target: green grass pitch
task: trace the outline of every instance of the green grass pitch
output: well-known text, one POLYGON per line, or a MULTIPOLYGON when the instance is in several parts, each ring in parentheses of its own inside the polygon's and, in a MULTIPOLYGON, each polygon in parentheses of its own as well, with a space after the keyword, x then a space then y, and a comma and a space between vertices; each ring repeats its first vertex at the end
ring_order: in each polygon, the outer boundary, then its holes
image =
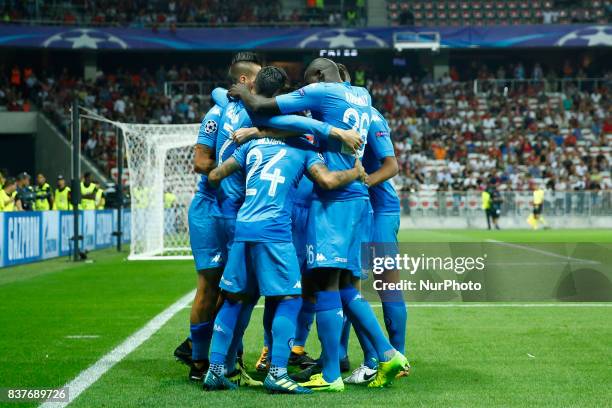
MULTIPOLYGON (((612 367, 612 304, 594 304, 587 307, 458 307, 432 307, 426 304, 409 304, 407 354, 414 367, 411 376, 397 381, 389 389, 373 390, 358 386, 348 386, 345 393, 307 396, 266 395, 262 389, 241 389, 235 392, 206 393, 197 385, 187 381, 187 368, 173 360, 172 350, 187 335, 189 310, 184 308, 148 340, 107 372, 69 405, 74 407, 197 406, 253 407, 356 407, 399 406, 448 407, 610 407, 612 367)), ((127 262, 125 253, 103 250, 89 255, 93 262, 73 264, 64 258, 0 270, 0 387, 58 387, 68 382, 193 288, 195 281, 192 261, 127 262)), ((612 230, 482 231, 442 231, 402 230, 399 241, 428 242, 467 242, 491 239, 512 242, 591 242, 612 243, 612 230)), ((261 308, 255 310, 245 338, 246 360, 251 367, 258 356, 262 341, 261 308)), ((359 364, 361 356, 356 338, 352 335, 350 353, 353 367, 359 364)), ((320 352, 314 329, 306 348, 315 356, 320 352)), ((0 402, 0 406, 34 406, 38 404, 9 404, 0 402)), ((382 309, 374 307, 380 318, 382 309)))

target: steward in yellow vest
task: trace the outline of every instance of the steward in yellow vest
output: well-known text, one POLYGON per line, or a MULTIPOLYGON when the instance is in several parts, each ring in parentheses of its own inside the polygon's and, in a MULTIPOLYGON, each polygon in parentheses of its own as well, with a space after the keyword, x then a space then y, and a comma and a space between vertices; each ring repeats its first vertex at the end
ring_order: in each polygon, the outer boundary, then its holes
POLYGON ((81 193, 81 198, 80 209, 87 210, 96 210, 96 195, 98 190, 97 185, 93 183, 92 176, 90 172, 85 172, 83 180, 80 185, 81 193))
POLYGON ((173 207, 177 199, 175 194, 174 194, 170 192, 165 192, 164 195, 164 207, 165 209, 169 209, 173 207))
POLYGON ((7 212, 11 211, 15 211, 16 185, 16 180, 12 177, 8 177, 5 181, 4 185, 0 189, 0 211, 4 211, 7 212))
POLYGON ((60 174, 57 179, 57 189, 56 187, 53 203, 53 210, 60 210, 65 211, 74 209, 71 203, 71 189, 66 184, 64 177, 60 174))
POLYGON ((34 208, 38 211, 46 211, 52 209, 53 198, 51 189, 50 185, 46 181, 45 176, 40 172, 37 176, 37 184, 35 188, 35 203, 34 208))
POLYGON ((96 209, 101 210, 105 208, 105 202, 104 191, 102 188, 100 183, 97 183, 97 188, 96 197, 95 201, 96 209))

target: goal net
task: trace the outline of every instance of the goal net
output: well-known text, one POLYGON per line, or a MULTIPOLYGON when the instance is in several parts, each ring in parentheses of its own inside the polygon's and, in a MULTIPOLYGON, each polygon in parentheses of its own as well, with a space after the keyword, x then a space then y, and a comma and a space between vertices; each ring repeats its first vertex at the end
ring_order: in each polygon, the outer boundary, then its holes
POLYGON ((123 133, 126 151, 131 208, 131 229, 130 260, 173 259, 192 259, 189 237, 188 210, 192 199, 195 193, 200 176, 193 171, 194 147, 200 124, 161 125, 153 124, 135 124, 112 121, 87 108, 79 107, 84 113, 80 117, 105 123, 119 128, 123 133))
POLYGON ((131 203, 131 247, 129 259, 186 259, 192 256, 189 242, 188 215, 189 206, 196 189, 199 176, 193 170, 193 148, 200 124, 172 125, 155 125, 114 123, 123 131, 128 165, 131 203))

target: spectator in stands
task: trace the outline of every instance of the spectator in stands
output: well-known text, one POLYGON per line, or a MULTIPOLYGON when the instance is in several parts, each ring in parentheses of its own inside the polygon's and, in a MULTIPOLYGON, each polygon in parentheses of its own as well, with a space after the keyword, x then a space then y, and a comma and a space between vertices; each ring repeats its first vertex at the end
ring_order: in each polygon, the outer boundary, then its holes
POLYGON ((17 210, 16 199, 16 180, 12 177, 8 177, 4 182, 2 187, 0 190, 0 211, 6 211, 4 212, 13 211, 17 210))

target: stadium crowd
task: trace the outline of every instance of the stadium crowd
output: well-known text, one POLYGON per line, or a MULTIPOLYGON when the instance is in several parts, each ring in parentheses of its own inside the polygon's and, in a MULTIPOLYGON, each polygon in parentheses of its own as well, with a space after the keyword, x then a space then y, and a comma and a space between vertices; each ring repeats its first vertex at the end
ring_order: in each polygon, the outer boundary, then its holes
POLYGON ((372 81, 369 86, 376 105, 383 107, 393 132, 397 156, 402 169, 397 183, 402 190, 470 191, 480 189, 489 184, 495 184, 502 190, 530 190, 530 183, 546 184, 549 189, 561 191, 612 189, 610 178, 612 123, 609 93, 610 77, 608 73, 605 80, 579 89, 577 83, 568 83, 561 92, 545 92, 549 83, 541 79, 524 83, 505 95, 503 84, 493 81, 475 96, 472 83, 456 82, 449 75, 436 82, 427 77, 417 83, 407 76, 398 80, 372 81))
POLYGON ((89 26, 117 26, 137 28, 150 27, 154 30, 165 26, 173 30, 181 26, 261 25, 266 26, 304 24, 305 25, 335 25, 341 23, 349 25, 363 24, 365 2, 361 0, 344 2, 346 7, 328 7, 323 12, 324 2, 320 0, 306 2, 305 7, 285 9, 281 0, 252 1, 244 0, 166 0, 154 1, 134 0, 118 2, 105 0, 91 1, 64 1, 58 4, 49 2, 17 1, 0 1, 0 20, 4 23, 30 23, 34 21, 68 25, 89 26))
MULTIPOLYGON (((428 75, 418 79, 410 76, 367 79, 367 84, 375 104, 386 116, 392 128, 397 155, 401 168, 396 184, 402 191, 465 191, 481 189, 489 183, 497 184, 501 191, 530 189, 530 183, 546 184, 549 189, 563 191, 612 189, 610 178, 612 115, 609 93, 612 73, 607 73, 597 82, 586 81, 586 76, 603 76, 591 71, 588 64, 582 63, 576 66, 568 61, 557 71, 550 69, 546 72, 538 63, 528 68, 521 63, 490 69, 486 66, 474 66, 462 71, 452 68, 449 74, 435 81, 428 75), (474 94, 473 83, 467 79, 479 79, 478 93, 474 94)), ((95 80, 88 81, 72 76, 65 70, 58 75, 36 73, 29 67, 0 67, 0 104, 13 111, 43 110, 60 128, 66 130, 71 89, 77 92, 83 106, 114 120, 138 123, 197 123, 210 104, 209 91, 225 73, 200 66, 185 66, 160 67, 155 73, 144 69, 139 72, 118 71, 114 73, 97 72, 95 80), (181 92, 166 96, 163 89, 165 81, 204 81, 202 92, 181 92)), ((82 121, 82 151, 108 174, 116 165, 116 143, 114 129, 98 122, 82 121)))

